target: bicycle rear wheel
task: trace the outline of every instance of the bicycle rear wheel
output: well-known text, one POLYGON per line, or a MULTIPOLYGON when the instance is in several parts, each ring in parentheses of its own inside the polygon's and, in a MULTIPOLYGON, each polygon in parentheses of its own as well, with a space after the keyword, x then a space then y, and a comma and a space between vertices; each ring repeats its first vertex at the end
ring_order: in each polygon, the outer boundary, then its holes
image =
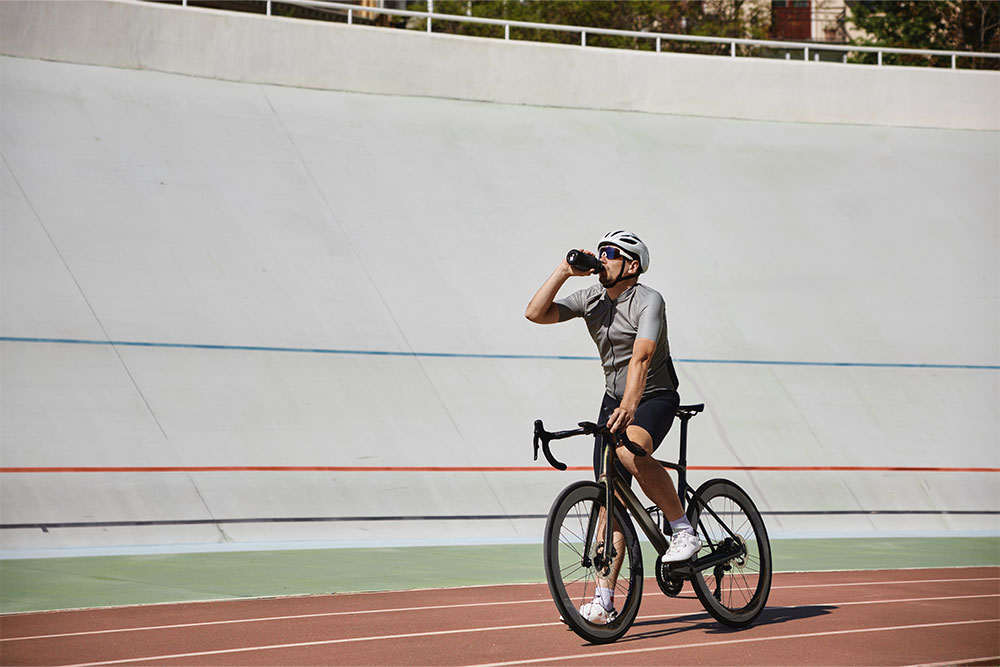
POLYGON ((603 523, 605 519, 605 492, 597 483, 583 481, 569 486, 556 499, 548 515, 544 540, 544 565, 549 588, 559 613, 570 628, 585 640, 595 643, 611 643, 625 634, 633 623, 638 612, 643 583, 641 551, 634 527, 627 519, 623 508, 615 502, 613 515, 623 536, 614 547, 621 559, 614 591, 617 615, 607 624, 592 624, 580 614, 580 607, 593 600, 598 579, 606 580, 612 565, 603 561, 605 552, 603 523), (588 543, 588 532, 592 536, 588 543))
POLYGON ((742 628, 751 624, 764 609, 770 590, 772 574, 772 563, 768 535, 759 512, 747 494, 737 485, 727 480, 715 479, 704 483, 695 494, 705 505, 693 500, 688 511, 690 521, 698 530, 704 544, 712 544, 714 551, 740 548, 741 554, 725 562, 694 573, 692 581, 696 594, 706 610, 718 621, 730 627, 742 628))

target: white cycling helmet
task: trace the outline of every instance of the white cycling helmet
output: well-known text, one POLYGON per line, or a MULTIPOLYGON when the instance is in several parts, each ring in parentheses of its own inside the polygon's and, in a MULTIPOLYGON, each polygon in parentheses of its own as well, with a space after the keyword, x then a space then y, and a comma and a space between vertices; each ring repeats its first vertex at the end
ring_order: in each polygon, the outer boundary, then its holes
POLYGON ((598 249, 606 245, 614 245, 640 262, 640 273, 644 273, 648 270, 649 264, 649 252, 647 247, 636 235, 624 230, 617 230, 606 234, 598 244, 598 249))

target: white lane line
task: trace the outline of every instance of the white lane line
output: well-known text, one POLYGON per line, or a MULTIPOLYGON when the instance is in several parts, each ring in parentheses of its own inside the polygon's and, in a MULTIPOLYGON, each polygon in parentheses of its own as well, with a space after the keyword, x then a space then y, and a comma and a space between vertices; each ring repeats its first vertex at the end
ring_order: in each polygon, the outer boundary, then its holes
MULTIPOLYGON (((965 578, 959 579, 919 580, 891 581, 869 582, 856 582, 825 584, 805 584, 772 586, 770 590, 784 590, 810 588, 831 588, 846 587, 869 586, 880 586, 902 584, 947 583, 987 581, 1000 582, 1000 578, 965 578)), ((738 587, 734 586, 729 590, 740 591, 747 591, 752 589, 744 587, 738 587)))
POLYGON ((563 626, 562 622, 531 624, 482 628, 472 628, 456 630, 437 631, 368 637, 324 640, 294 643, 212 650, 177 654, 142 657, 66 665, 61 667, 94 667, 102 665, 127 664, 152 661, 200 657, 211 655, 220 655, 279 649, 309 647, 357 642, 388 640, 456 634, 461 634, 533 628, 548 626, 563 626))
MULTIPOLYGON (((0 637, 0 642, 11 642, 145 631, 165 630, 246 623, 295 620, 315 618, 401 612, 412 612, 490 606, 551 603, 549 598, 542 599, 459 604, 377 609, 340 612, 330 612, 238 619, 233 619, 177 624, 132 627, 17 637, 0 637)), ((967 581, 1000 581, 1000 578, 961 578, 947 579, 821 584, 773 586, 771 591, 785 589, 839 587, 848 586, 876 586, 892 584, 951 583, 967 581)), ((658 592, 648 591, 642 597, 660 597, 658 592)), ((686 613, 659 617, 673 617, 690 615, 686 613)), ((931 598, 935 599, 962 599, 960 598, 931 598)), ((840 603, 841 606, 855 603, 840 603)))
MULTIPOLYGON (((220 649, 188 653, 113 660, 64 666, 65 667, 91 667, 95 665, 107 665, 160 660, 188 658, 212 655, 221 655, 234 653, 350 643, 355 642, 417 638, 447 635, 458 635, 478 632, 529 629, 552 626, 564 626, 561 622, 555 622, 501 626, 486 628, 471 628, 367 637, 353 637, 286 644, 268 645, 230 649, 220 649)), ((915 602, 952 600, 991 597, 1000 597, 1000 594, 970 596, 955 596, 939 598, 918 598, 884 601, 859 601, 802 605, 782 608, 796 608, 820 606, 834 607, 867 604, 889 604, 915 602)), ((704 611, 682 613, 644 616, 636 619, 642 621, 684 617, 698 614, 707 615, 704 611)), ((1000 623, 1000 619, 989 619, 981 621, 968 621, 968 623, 995 622, 1000 623)), ((541 661, 573 659, 569 657, 538 659, 541 661)), ((935 627, 939 625, 952 625, 956 623, 942 623, 916 627, 935 627)), ((499 664, 523 664, 534 660, 520 662, 499 664)), ((817 633, 821 636, 828 633, 817 633)), ((861 632, 865 630, 852 631, 861 632)))
POLYGON ((804 584, 773 586, 771 590, 782 589, 813 588, 826 588, 860 586, 874 586, 908 584, 945 583, 993 581, 1000 582, 1000 577, 981 577, 977 578, 932 579, 922 580, 897 580, 866 582, 855 582, 820 584, 804 584))
POLYGON ((245 618, 163 625, 145 626, 74 632, 20 637, 1 637, 0 642, 9 642, 120 633, 188 628, 221 625, 305 619, 342 616, 352 616, 368 614, 438 610, 490 606, 528 604, 546 602, 551 603, 551 599, 473 603, 396 608, 334 612, 322 612, 306 614, 245 618))
POLYGON ((978 620, 882 627, 809 633, 728 640, 715 640, 685 644, 629 649, 549 657, 540 657, 524 660, 479 664, 474 667, 503 667, 517 665, 585 659, 592 660, 597 658, 682 649, 725 646, 726 645, 756 643, 772 641, 803 639, 854 634, 896 631, 948 627, 993 623, 1000 625, 1000 619, 978 620))
POLYGON ((908 666, 911 667, 953 667, 961 665, 972 665, 984 663, 987 664, 996 664, 1000 663, 1000 656, 990 656, 988 657, 961 659, 935 663, 924 663, 908 666))
MULTIPOLYGON (((792 605, 781 605, 767 606, 765 610, 807 609, 817 607, 838 608, 848 606, 887 604, 901 604, 905 603, 960 600, 988 598, 1000 598, 1000 593, 996 594, 984 594, 960 596, 932 597, 909 598, 885 600, 851 601, 843 602, 811 603, 792 605)), ((700 609, 684 613, 658 614, 637 617, 636 621, 650 621, 659 619, 688 617, 693 616, 708 616, 708 612, 700 609)))

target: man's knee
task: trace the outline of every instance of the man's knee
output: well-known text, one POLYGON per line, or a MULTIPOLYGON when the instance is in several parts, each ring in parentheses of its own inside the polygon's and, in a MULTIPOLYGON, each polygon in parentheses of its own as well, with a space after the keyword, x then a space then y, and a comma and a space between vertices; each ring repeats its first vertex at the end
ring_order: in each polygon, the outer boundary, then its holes
POLYGON ((641 426, 632 425, 627 428, 626 432, 630 440, 644 450, 648 455, 652 453, 653 447, 652 436, 641 426))
POLYGON ((633 425, 628 427, 626 433, 631 441, 647 452, 647 456, 638 457, 630 451, 624 446, 619 446, 616 453, 618 458, 626 469, 630 473, 634 476, 640 471, 649 458, 653 450, 652 439, 648 432, 641 427, 633 425))

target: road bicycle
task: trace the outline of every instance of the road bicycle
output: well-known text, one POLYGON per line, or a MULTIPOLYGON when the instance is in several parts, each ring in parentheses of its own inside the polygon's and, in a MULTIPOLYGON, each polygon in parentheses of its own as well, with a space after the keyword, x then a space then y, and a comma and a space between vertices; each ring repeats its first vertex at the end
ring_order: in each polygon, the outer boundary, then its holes
POLYGON ((593 643, 610 643, 622 637, 637 619, 644 579, 641 547, 629 512, 656 551, 655 578, 662 592, 673 598, 678 595, 688 580, 706 611, 722 624, 735 628, 747 627, 761 615, 768 597, 772 578, 772 558, 766 529, 760 514, 748 494, 732 481, 716 478, 706 482, 693 492, 687 482, 687 437, 689 420, 704 409, 704 404, 680 406, 675 413, 681 424, 678 462, 656 461, 677 473, 679 498, 702 541, 702 549, 689 561, 665 564, 661 560, 669 545, 670 525, 656 506, 645 508, 618 471, 616 449, 622 444, 638 457, 647 454, 623 434, 611 434, 607 426, 582 421, 577 429, 548 433, 540 420, 535 420, 533 446, 536 461, 540 444, 548 463, 560 471, 568 467, 553 457, 549 442, 583 434, 602 437, 602 470, 597 481, 579 481, 567 487, 556 498, 548 514, 544 538, 544 564, 549 589, 563 621, 582 638, 593 643), (606 623, 591 623, 580 614, 580 606, 592 601, 598 581, 615 581, 615 612, 606 623), (613 508, 613 521, 607 521, 607 507, 613 508))

